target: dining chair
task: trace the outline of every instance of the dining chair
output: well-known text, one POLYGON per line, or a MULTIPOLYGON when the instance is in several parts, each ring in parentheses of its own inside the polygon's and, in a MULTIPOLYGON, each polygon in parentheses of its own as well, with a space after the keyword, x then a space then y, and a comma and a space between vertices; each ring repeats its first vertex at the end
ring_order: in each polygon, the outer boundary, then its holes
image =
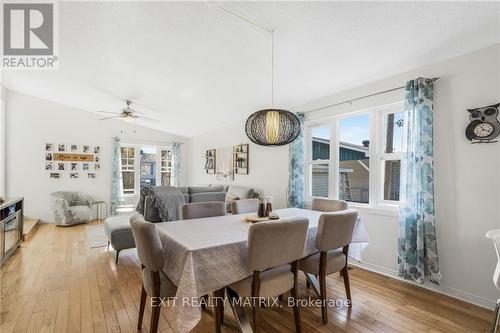
MULTIPOLYGON (((496 288, 500 291, 500 229, 495 229, 487 232, 485 236, 489 239, 493 241, 497 257, 497 262, 495 270, 493 276, 493 281, 496 288)), ((492 326, 490 332, 495 333, 497 332, 498 323, 499 319, 500 305, 500 299, 498 299, 496 304, 494 316, 492 326)))
POLYGON ((141 329, 146 301, 147 296, 153 297, 155 301, 151 303, 152 311, 149 332, 156 333, 158 329, 160 311, 159 298, 170 298, 176 295, 177 288, 166 275, 162 270, 164 265, 163 254, 163 248, 155 226, 153 223, 145 221, 143 215, 136 214, 130 217, 130 223, 137 250, 142 272, 142 286, 138 322, 137 328, 141 329))
POLYGON ((316 276, 319 278, 319 295, 322 300, 322 320, 325 325, 328 322, 327 311, 327 304, 326 276, 341 271, 343 278, 347 297, 350 307, 352 303, 348 271, 348 253, 349 245, 352 240, 354 228, 357 220, 358 214, 356 210, 350 209, 340 211, 321 215, 319 219, 315 241, 315 247, 320 251, 299 261, 299 269, 305 273, 307 281, 314 286, 316 293, 318 290, 316 276))
POLYGON ((231 213, 234 214, 253 213, 257 213, 259 205, 259 199, 257 198, 253 198, 251 199, 247 199, 235 200, 231 202, 231 213))
POLYGON ((347 208, 347 202, 342 200, 338 200, 321 198, 313 198, 311 204, 311 209, 316 211, 331 212, 339 211, 348 209, 347 208))
POLYGON ((298 260, 303 256, 304 247, 309 221, 305 218, 292 218, 278 221, 262 222, 250 225, 248 232, 246 266, 253 275, 228 286, 228 295, 232 298, 238 297, 251 298, 253 318, 253 332, 259 332, 259 310, 262 300, 273 297, 277 297, 289 291, 294 300, 293 308, 296 332, 302 332, 300 310, 297 303, 298 260))
POLYGON ((190 219, 205 218, 207 217, 222 216, 226 214, 225 202, 200 202, 198 203, 187 203, 182 206, 182 219, 186 220, 190 219))

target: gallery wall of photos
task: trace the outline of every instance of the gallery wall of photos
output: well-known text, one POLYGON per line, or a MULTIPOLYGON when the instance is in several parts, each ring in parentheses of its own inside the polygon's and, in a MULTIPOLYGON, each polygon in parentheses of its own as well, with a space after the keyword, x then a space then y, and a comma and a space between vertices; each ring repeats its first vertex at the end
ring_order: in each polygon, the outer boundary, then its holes
POLYGON ((99 145, 91 146, 92 145, 59 144, 45 143, 45 168, 50 179, 59 179, 64 178, 77 179, 81 178, 94 179, 96 178, 101 166, 100 153, 101 149, 99 145))

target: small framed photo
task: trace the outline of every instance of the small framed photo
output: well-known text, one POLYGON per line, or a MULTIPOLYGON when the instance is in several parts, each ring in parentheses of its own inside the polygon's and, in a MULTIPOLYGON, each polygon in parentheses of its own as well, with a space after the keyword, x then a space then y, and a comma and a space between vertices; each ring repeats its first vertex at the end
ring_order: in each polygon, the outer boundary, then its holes
POLYGON ((78 170, 78 164, 76 163, 71 163, 70 170, 73 171, 78 170))
POLYGON ((95 155, 94 160, 96 162, 100 162, 100 157, 97 155, 95 155))
POLYGON ((52 154, 50 153, 46 153, 45 156, 45 160, 48 161, 52 161, 52 154))
POLYGON ((90 151, 90 146, 88 145, 83 145, 82 148, 83 153, 89 153, 90 151))
POLYGON ((57 170, 62 171, 66 170, 65 169, 65 163, 58 163, 58 165, 57 170))
POLYGON ((79 178, 79 173, 75 172, 76 173, 70 173, 70 179, 75 179, 79 178))
POLYGON ((99 154, 100 152, 100 146, 95 146, 94 149, 94 154, 99 154))
POLYGON ((95 179, 96 178, 96 174, 94 173, 88 173, 88 178, 91 179, 95 179))
POLYGON ((49 143, 46 143, 45 146, 45 151, 53 151, 53 144, 49 143))
POLYGON ((45 165, 45 170, 48 171, 52 171, 53 169, 53 163, 51 162, 46 162, 45 165))
POLYGON ((99 169, 100 171, 100 164, 98 163, 94 163, 94 170, 98 171, 99 169))
POLYGON ((70 147, 71 152, 77 152, 78 150, 78 145, 73 145, 73 143, 70 147))
POLYGON ((89 163, 83 163, 82 166, 82 170, 86 171, 89 170, 89 163))
POLYGON ((60 152, 64 152, 66 151, 66 147, 65 144, 59 144, 58 147, 58 151, 60 152))
POLYGON ((50 173, 50 178, 55 179, 59 179, 60 177, 60 173, 50 173))

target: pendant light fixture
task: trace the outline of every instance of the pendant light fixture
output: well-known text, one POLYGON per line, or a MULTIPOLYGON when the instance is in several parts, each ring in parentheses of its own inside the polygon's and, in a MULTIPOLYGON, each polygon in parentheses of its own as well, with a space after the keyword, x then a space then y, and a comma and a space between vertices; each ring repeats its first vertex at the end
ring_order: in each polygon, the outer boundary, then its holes
POLYGON ((299 135, 301 129, 300 122, 297 116, 291 112, 286 110, 274 108, 274 29, 270 29, 263 26, 214 2, 211 3, 217 7, 232 15, 237 17, 269 33, 271 37, 271 106, 270 108, 257 111, 250 115, 247 120, 245 126, 245 131, 248 138, 254 143, 265 146, 279 146, 288 144, 295 140, 299 135))

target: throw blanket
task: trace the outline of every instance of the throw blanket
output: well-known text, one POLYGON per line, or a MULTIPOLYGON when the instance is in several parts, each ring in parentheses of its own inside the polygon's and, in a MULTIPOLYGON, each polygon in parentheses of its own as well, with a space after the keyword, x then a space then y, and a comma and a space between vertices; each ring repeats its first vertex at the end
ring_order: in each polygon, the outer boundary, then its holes
POLYGON ((141 189, 139 201, 136 208, 136 211, 144 215, 144 210, 145 198, 148 196, 153 199, 152 203, 157 210, 162 221, 172 221, 179 220, 181 207, 185 202, 184 196, 178 188, 167 186, 160 186, 156 187, 147 185, 141 189))

